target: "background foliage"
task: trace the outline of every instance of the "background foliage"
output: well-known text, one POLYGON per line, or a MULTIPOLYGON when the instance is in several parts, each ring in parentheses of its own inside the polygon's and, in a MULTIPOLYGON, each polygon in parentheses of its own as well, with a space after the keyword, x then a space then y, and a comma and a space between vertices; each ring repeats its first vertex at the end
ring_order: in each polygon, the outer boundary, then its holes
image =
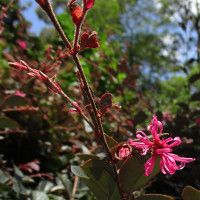
MULTIPOLYGON (((169 194, 181 200, 182 189, 188 184, 200 190, 199 154, 200 150, 200 60, 200 4, 196 3, 197 13, 192 12, 190 0, 176 1, 148 0, 120 0, 96 0, 94 8, 89 12, 83 29, 89 32, 93 30, 97 31, 100 45, 99 49, 85 51, 81 53, 81 62, 90 84, 94 91, 97 104, 102 95, 107 92, 112 93, 115 101, 123 107, 119 112, 111 108, 104 117, 103 125, 106 133, 119 142, 123 142, 135 136, 136 129, 145 129, 155 112, 164 125, 164 131, 169 133, 172 137, 180 136, 184 143, 176 152, 187 157, 197 157, 196 161, 174 175, 165 175, 159 174, 155 177, 145 186, 141 190, 137 191, 138 195, 145 193, 154 193, 169 194)), ((0 18, 1 22, 0 31, 0 152, 0 199, 25 199, 28 195, 35 199, 56 199, 61 200, 68 196, 77 199, 95 199, 84 184, 71 173, 70 166, 80 164, 80 160, 74 155, 78 153, 95 153, 102 156, 102 148, 93 137, 92 132, 80 116, 69 112, 69 107, 61 97, 49 91, 45 85, 39 80, 31 78, 24 73, 11 69, 8 65, 8 61, 25 60, 30 66, 45 72, 50 76, 56 75, 64 91, 84 109, 76 75, 76 69, 69 55, 59 53, 65 48, 53 28, 44 28, 38 37, 28 31, 31 24, 22 15, 19 2, 15 1, 9 5, 9 1, 0 0, 1 4, 0 18), (74 179, 78 183, 77 192, 72 191, 74 179), (2 9, 8 6, 7 11, 2 9), (31 165, 24 165, 31 162, 31 165)), ((70 39, 73 39, 74 26, 66 6, 66 0, 52 1, 55 10, 62 8, 62 13, 57 16, 64 30, 70 39)), ((49 23, 44 13, 38 7, 37 12, 40 18, 49 23)))

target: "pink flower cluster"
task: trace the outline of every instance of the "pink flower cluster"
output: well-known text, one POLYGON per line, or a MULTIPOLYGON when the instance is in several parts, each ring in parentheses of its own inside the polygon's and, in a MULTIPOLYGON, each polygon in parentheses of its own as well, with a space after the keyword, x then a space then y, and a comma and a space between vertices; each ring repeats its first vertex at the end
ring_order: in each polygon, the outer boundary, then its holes
POLYGON ((139 149, 143 149, 141 155, 146 155, 149 150, 152 154, 151 158, 145 163, 145 175, 147 176, 151 174, 153 170, 155 163, 156 158, 160 157, 161 158, 160 165, 161 170, 163 174, 174 174, 176 170, 180 170, 184 168, 185 164, 191 162, 195 160, 194 158, 189 158, 179 157, 178 155, 171 153, 172 151, 172 147, 179 145, 181 141, 179 137, 175 137, 174 139, 170 137, 166 139, 160 139, 161 134, 163 129, 163 126, 161 122, 156 119, 158 118, 154 115, 150 125, 148 126, 148 130, 152 132, 151 133, 153 137, 153 141, 151 141, 145 133, 141 131, 137 131, 136 137, 142 142, 135 142, 131 139, 129 140, 129 144, 139 149), (178 164, 175 162, 180 162, 180 165, 176 165, 178 164))

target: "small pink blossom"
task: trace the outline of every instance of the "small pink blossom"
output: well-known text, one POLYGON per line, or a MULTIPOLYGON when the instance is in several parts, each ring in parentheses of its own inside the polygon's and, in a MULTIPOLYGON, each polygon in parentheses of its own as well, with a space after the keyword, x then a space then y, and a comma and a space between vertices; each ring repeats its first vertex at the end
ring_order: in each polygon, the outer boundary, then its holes
POLYGON ((200 119, 199 117, 196 121, 196 124, 199 128, 200 126, 200 119))
POLYGON ((170 112, 167 111, 163 113, 163 115, 162 120, 165 121, 172 121, 172 116, 170 112))
POLYGON ((25 50, 27 46, 27 43, 25 41, 17 40, 17 44, 18 44, 20 49, 23 50, 25 50))
POLYGON ((27 96, 26 95, 25 93, 21 92, 18 90, 15 92, 15 95, 23 97, 27 96))
POLYGON ((115 154, 115 158, 119 160, 124 160, 131 155, 132 151, 132 147, 131 149, 130 145, 126 144, 122 144, 124 145, 118 147, 115 154))
POLYGON ((170 137, 166 139, 160 139, 161 134, 163 129, 163 126, 161 122, 156 119, 158 118, 154 115, 150 125, 148 126, 148 130, 152 132, 151 133, 153 137, 153 141, 151 141, 145 133, 141 131, 137 131, 137 135, 135 136, 142 142, 134 142, 134 141, 130 139, 129 141, 130 145, 134 146, 137 148, 142 149, 142 151, 141 155, 146 155, 149 150, 152 154, 151 158, 145 163, 145 175, 147 176, 151 174, 153 170, 156 158, 159 157, 161 158, 160 165, 161 170, 163 174, 169 173, 170 174, 174 174, 176 170, 180 170, 184 168, 185 164, 191 162, 195 160, 194 158, 189 158, 179 157, 179 156, 172 153, 172 147, 179 145, 181 141, 179 137, 175 137, 174 139, 170 137), (178 166, 176 162, 182 163, 178 166))

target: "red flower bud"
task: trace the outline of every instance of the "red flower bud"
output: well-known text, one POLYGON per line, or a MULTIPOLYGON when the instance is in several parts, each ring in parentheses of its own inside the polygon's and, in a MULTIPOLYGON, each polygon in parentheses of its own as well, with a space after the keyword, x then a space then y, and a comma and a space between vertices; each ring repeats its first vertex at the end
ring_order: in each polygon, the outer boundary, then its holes
POLYGON ((11 67, 20 69, 24 70, 28 70, 27 66, 21 63, 17 62, 8 62, 8 63, 11 67))
POLYGON ((78 25, 82 16, 83 11, 82 10, 78 5, 73 6, 70 10, 70 13, 73 19, 73 23, 77 25, 78 25))
POLYGON ((40 6, 44 6, 45 5, 45 1, 43 0, 36 0, 36 1, 40 6))
POLYGON ((81 7, 77 5, 74 4, 78 1, 76 0, 70 0, 68 3, 68 8, 69 6, 70 13, 72 17, 73 23, 77 25, 80 23, 80 20, 82 16, 83 12, 81 7))
POLYGON ((93 7, 95 0, 84 0, 83 4, 84 2, 84 8, 89 9, 91 9, 93 7))

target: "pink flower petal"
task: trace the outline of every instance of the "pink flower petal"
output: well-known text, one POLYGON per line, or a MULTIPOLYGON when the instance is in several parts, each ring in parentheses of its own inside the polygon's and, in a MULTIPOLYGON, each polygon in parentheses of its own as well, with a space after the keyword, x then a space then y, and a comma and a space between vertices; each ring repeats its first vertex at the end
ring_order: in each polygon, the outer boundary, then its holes
POLYGON ((149 143, 150 144, 151 143, 152 145, 152 143, 149 139, 147 135, 143 132, 141 131, 137 131, 136 134, 137 132, 136 136, 137 138, 141 140, 141 141, 145 143, 149 143), (143 137, 139 134, 137 133, 140 133, 145 136, 145 138, 143 137), (146 137, 146 141, 145 139, 146 137))
POLYGON ((155 152, 156 154, 160 154, 172 152, 172 149, 170 148, 165 148, 161 149, 156 149, 155 152))
POLYGON ((145 175, 148 176, 152 173, 155 163, 156 157, 157 157, 154 153, 151 158, 145 163, 145 175))
POLYGON ((18 96, 25 97, 26 95, 26 94, 22 92, 21 93, 18 89, 14 94, 18 96))
POLYGON ((174 140, 175 141, 167 146, 170 148, 171 148, 180 144, 181 144, 181 142, 180 137, 175 137, 174 140))

